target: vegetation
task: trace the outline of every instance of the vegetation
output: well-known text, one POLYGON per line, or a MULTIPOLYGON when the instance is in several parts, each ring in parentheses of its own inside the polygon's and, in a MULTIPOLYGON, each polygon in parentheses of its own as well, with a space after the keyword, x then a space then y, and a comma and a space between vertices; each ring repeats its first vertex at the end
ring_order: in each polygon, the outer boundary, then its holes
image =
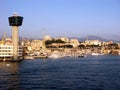
POLYGON ((71 45, 62 45, 64 46, 59 46, 59 48, 73 48, 73 46, 71 45))
POLYGON ((85 45, 81 44, 78 46, 80 49, 85 49, 87 47, 85 45))
POLYGON ((49 40, 45 41, 45 44, 48 45, 54 43, 66 43, 60 39, 54 40, 56 39, 51 39, 53 40, 49 40))
POLYGON ((119 48, 118 44, 114 43, 113 44, 109 44, 107 45, 108 49, 119 49, 119 48))

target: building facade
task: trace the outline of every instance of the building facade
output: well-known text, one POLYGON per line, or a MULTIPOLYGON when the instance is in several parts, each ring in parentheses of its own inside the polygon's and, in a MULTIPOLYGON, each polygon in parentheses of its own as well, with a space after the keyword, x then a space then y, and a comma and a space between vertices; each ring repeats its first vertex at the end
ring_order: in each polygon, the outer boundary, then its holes
MULTIPOLYGON (((13 54, 14 56, 13 51, 13 46, 11 45, 0 45, 0 60, 9 60, 13 59, 13 54)), ((23 56, 23 50, 21 46, 19 46, 18 51, 18 56, 21 60, 23 56)))

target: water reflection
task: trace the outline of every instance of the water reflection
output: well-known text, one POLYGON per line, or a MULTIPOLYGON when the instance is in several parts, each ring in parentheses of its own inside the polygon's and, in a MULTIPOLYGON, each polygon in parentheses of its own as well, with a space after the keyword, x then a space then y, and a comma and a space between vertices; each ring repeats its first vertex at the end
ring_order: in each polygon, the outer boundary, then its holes
POLYGON ((19 62, 11 62, 13 63, 9 62, 0 62, 0 88, 3 90, 3 89, 6 90, 6 89, 9 90, 7 89, 14 90, 18 90, 19 88, 19 71, 18 73, 19 69, 19 62))

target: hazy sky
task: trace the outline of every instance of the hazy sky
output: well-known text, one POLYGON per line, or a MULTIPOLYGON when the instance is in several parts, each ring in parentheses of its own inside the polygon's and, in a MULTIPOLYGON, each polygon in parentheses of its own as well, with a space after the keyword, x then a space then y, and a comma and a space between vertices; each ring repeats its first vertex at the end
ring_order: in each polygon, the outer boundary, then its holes
POLYGON ((53 37, 65 36, 74 37, 83 37, 87 35, 97 35, 102 37, 115 38, 116 36, 116 39, 120 38, 120 0, 1 0, 0 3, 0 35, 3 35, 4 31, 5 33, 6 31, 7 35, 11 36, 11 28, 9 25, 8 21, 8 17, 13 15, 14 12, 18 12, 18 14, 24 17, 23 25, 20 27, 19 28, 19 34, 22 38, 23 37, 41 38, 42 36, 43 35, 50 35, 53 37))

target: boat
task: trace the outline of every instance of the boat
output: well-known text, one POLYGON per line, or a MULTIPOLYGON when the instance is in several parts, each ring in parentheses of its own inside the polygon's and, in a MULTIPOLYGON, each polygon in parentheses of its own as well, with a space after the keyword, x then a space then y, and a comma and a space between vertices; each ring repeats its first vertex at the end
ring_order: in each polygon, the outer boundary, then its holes
POLYGON ((92 53, 91 55, 95 56, 102 55, 104 54, 98 53, 92 53))
POLYGON ((87 57, 87 55, 80 55, 77 57, 87 57))
POLYGON ((24 57, 24 59, 29 60, 31 60, 35 58, 32 56, 28 56, 28 55, 24 57))
POLYGON ((47 56, 45 55, 36 55, 38 56, 34 56, 34 58, 47 58, 47 56))

